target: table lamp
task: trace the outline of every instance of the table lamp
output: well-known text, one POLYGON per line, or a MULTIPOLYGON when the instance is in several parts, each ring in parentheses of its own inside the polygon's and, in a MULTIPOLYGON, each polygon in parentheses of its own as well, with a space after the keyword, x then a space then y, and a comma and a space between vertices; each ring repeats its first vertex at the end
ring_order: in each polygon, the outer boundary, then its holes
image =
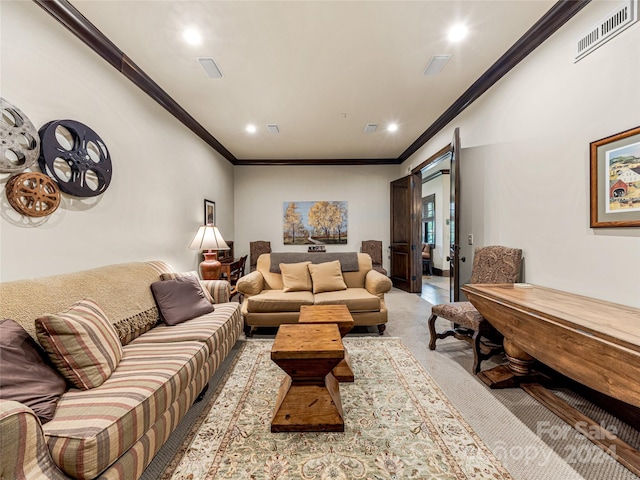
POLYGON ((210 224, 200 226, 188 249, 203 251, 204 259, 199 266, 201 278, 207 280, 219 279, 221 267, 221 263, 217 260, 217 250, 229 250, 230 248, 226 243, 217 227, 210 224))

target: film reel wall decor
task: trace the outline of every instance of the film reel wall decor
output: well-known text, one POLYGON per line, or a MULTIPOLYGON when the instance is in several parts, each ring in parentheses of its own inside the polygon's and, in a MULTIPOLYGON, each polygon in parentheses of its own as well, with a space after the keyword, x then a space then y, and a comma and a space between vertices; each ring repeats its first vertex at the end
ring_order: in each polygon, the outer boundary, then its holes
POLYGON ((38 161, 41 170, 55 180, 62 192, 79 197, 93 197, 104 193, 110 184, 112 173, 112 164, 108 150, 105 144, 96 132, 82 123, 72 120, 57 120, 48 123, 41 127, 39 131, 41 149, 38 161))
POLYGON ((38 158, 40 149, 40 139, 38 133, 32 123, 22 111, 4 99, 0 97, 0 173, 18 173, 32 166, 38 158))
POLYGON ((60 203, 60 190, 54 181, 48 176, 42 173, 30 172, 26 172, 12 176, 6 184, 5 189, 8 202, 15 210, 23 215, 31 217, 43 217, 52 214, 58 207, 60 203))
POLYGON ((112 164, 109 152, 104 142, 96 132, 82 123, 72 120, 59 120, 48 122, 37 131, 32 123, 24 113, 5 99, 0 98, 0 173, 16 174, 9 178, 5 186, 7 199, 12 208, 23 215, 31 217, 43 217, 52 213, 59 207, 61 198, 60 191, 78 197, 94 197, 105 192, 110 183, 112 175, 112 164), (43 173, 27 172, 19 173, 32 167, 37 161, 43 173))

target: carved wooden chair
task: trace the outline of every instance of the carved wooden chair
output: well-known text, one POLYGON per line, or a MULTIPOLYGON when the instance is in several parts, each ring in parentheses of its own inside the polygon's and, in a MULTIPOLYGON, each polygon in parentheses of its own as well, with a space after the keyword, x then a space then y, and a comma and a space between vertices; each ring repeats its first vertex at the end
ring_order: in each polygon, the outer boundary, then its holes
POLYGON ((265 253, 271 253, 270 241, 254 241, 250 243, 250 272, 255 271, 257 263, 259 256, 265 253))
MULTIPOLYGON (((445 304, 436 305, 432 307, 432 314, 428 321, 430 336, 429 350, 435 350, 436 340, 451 336, 467 342, 472 346, 474 357, 472 372, 476 375, 480 370, 481 362, 502 350, 502 341, 492 344, 480 340, 484 338, 500 337, 498 333, 470 302, 456 302, 445 304), (453 328, 442 333, 437 333, 435 329, 435 321, 439 317, 453 322, 453 328)), ((487 246, 476 249, 473 263, 470 283, 474 284, 487 283, 493 284, 517 282, 520 278, 522 262, 522 250, 500 246, 487 246)))
MULTIPOLYGON (((244 255, 236 261, 232 263, 230 270, 229 281, 231 285, 231 292, 230 299, 234 296, 239 293, 237 289, 237 283, 240 278, 245 275, 246 260, 248 256, 244 255)), ((242 303, 242 299, 240 299, 240 303, 242 303)))
POLYGON ((382 263, 382 241, 374 240, 367 240, 362 242, 361 253, 365 253, 369 254, 372 260, 372 265, 373 269, 387 276, 387 271, 383 268, 382 263))

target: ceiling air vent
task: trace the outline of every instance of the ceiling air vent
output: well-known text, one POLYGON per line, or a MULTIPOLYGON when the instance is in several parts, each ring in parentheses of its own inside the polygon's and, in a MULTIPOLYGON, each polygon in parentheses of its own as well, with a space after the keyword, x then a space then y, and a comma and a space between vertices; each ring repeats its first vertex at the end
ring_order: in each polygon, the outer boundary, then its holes
POLYGON ((211 78, 221 78, 223 75, 213 58, 209 57, 199 57, 197 59, 207 75, 211 78))
POLYGON ((575 61, 580 60, 610 39, 637 21, 638 17, 638 0, 625 0, 624 3, 609 14, 578 39, 576 46, 576 52, 575 61))

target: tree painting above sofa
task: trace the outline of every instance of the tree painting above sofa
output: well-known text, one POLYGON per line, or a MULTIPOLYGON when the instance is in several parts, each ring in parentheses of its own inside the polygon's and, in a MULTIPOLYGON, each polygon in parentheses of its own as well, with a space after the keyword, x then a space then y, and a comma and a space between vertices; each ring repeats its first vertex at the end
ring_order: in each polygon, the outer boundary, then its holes
POLYGON ((348 236, 347 209, 348 201, 309 201, 293 202, 283 202, 283 241, 285 245, 324 244, 346 244, 348 236))

